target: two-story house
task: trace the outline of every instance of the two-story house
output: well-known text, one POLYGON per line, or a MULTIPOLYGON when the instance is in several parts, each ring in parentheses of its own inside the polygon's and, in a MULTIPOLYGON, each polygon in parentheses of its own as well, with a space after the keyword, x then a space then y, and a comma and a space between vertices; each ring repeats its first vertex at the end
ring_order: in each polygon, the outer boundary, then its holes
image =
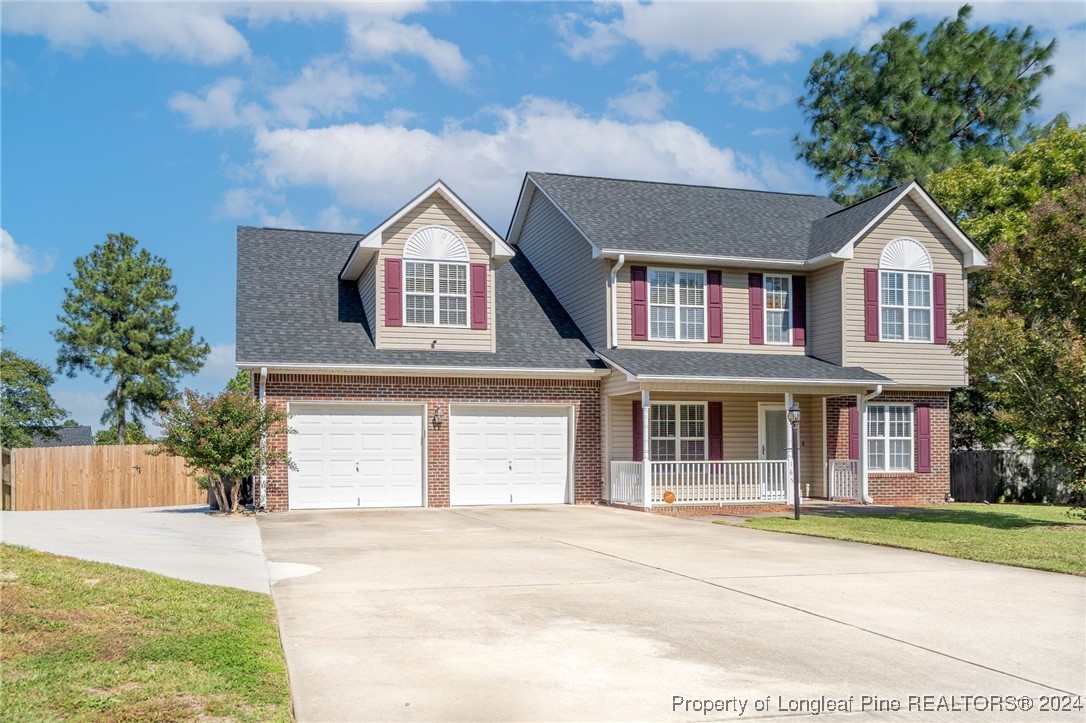
POLYGON ((238 356, 263 401, 289 413, 293 434, 268 440, 287 447, 297 469, 270 468, 257 499, 269 509, 611 502, 636 507, 664 507, 666 497, 696 509, 789 502, 792 474, 799 474, 801 495, 896 503, 941 502, 949 491, 949 391, 966 382, 964 362, 946 344, 960 335, 950 316, 966 304, 967 273, 986 264, 982 254, 917 183, 905 184, 844 209, 824 197, 529 172, 525 177, 506 240, 439 181, 365 236, 241 227, 238 232, 238 356), (798 409, 798 469, 793 470, 788 409, 798 409))

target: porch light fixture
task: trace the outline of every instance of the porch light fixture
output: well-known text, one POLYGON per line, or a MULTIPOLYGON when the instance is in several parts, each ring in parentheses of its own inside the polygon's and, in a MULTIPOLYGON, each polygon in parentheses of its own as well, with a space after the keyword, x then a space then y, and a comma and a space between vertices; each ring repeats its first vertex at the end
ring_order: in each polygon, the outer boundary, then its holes
POLYGON ((440 428, 444 422, 445 418, 443 410, 440 406, 435 411, 432 418, 432 422, 434 427, 440 428))
POLYGON ((791 428, 792 442, 793 494, 794 510, 794 520, 800 520, 800 481, 799 452, 799 432, 798 427, 801 417, 800 407, 794 401, 786 413, 787 420, 791 428))

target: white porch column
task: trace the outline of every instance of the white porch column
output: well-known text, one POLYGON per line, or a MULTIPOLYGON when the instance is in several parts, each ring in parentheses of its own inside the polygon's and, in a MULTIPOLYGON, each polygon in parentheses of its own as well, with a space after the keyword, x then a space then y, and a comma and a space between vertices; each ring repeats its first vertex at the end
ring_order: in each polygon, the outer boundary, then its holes
POLYGON ((864 394, 856 394, 857 415, 859 426, 859 434, 858 467, 860 482, 860 492, 859 497, 861 502, 870 502, 868 491, 867 435, 868 422, 867 417, 867 405, 864 394))
MULTIPOLYGON (((786 466, 787 470, 786 500, 788 504, 794 504, 794 487, 795 471, 793 461, 793 450, 791 425, 786 421, 785 453, 787 462, 786 466)), ((785 393, 785 417, 787 421, 787 413, 793 404, 794 398, 792 393, 785 393)))
POLYGON ((641 406, 642 418, 640 422, 642 426, 642 471, 643 505, 646 509, 652 507, 652 488, 650 450, 650 428, 651 400, 649 390, 643 388, 641 392, 641 406))

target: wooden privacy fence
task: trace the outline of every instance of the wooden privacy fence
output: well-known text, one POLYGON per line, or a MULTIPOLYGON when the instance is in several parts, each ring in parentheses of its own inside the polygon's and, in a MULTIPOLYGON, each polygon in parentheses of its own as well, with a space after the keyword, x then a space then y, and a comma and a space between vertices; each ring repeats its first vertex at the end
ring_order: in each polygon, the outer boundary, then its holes
POLYGON ((951 452, 951 495, 955 500, 965 502, 1039 502, 1062 503, 1069 499, 1068 491, 1061 481, 1061 471, 1054 465, 1047 463, 1030 451, 1010 450, 968 450, 951 452))
POLYGON ((13 474, 13 509, 18 511, 129 508, 206 504, 207 494, 188 473, 182 458, 150 455, 155 445, 90 446, 20 448, 12 450, 13 474))

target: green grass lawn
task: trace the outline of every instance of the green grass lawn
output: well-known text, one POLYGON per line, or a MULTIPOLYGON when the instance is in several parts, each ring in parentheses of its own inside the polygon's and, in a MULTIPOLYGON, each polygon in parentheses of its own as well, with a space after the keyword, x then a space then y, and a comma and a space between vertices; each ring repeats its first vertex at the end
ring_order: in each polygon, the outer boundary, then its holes
POLYGON ((954 503, 946 506, 899 509, 888 515, 832 514, 805 514, 799 522, 791 518, 766 517, 749 519, 745 526, 760 529, 825 537, 923 551, 955 557, 1081 575, 1086 575, 1086 520, 1068 515, 1068 507, 1018 504, 993 505, 954 503))
POLYGON ((272 600, 268 595, 178 580, 138 570, 72 559, 0 544, 0 660, 3 700, 0 721, 96 720, 115 721, 208 719, 244 721, 288 721, 292 719, 286 669, 272 600))

